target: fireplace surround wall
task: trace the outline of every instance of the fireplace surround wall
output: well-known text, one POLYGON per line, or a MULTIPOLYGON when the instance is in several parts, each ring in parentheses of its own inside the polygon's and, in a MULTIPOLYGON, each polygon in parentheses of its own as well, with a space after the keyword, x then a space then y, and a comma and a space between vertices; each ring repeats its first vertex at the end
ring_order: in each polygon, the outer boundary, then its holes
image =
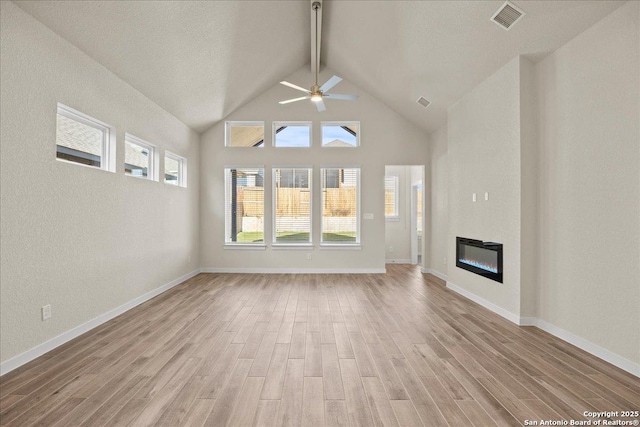
POLYGON ((456 237, 456 266, 495 281, 503 283, 503 245, 499 243, 489 242, 466 238, 456 237))

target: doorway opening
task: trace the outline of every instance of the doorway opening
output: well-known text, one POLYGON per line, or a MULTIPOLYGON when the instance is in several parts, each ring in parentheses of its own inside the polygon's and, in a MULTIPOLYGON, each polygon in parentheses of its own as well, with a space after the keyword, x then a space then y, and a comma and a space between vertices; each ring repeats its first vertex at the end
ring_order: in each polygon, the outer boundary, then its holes
POLYGON ((385 263, 411 264, 423 266, 425 257, 424 216, 425 209, 424 204, 424 165, 386 165, 385 170, 384 188, 385 194, 385 263))

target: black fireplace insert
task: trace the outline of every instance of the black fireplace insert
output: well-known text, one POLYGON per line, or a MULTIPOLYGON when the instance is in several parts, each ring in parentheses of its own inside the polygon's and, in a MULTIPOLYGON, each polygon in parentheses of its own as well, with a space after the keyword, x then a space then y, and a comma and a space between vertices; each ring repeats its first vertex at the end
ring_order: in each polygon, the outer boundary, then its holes
POLYGON ((456 242, 456 266, 498 282, 503 283, 503 245, 499 243, 489 242, 484 242, 479 240, 457 237, 456 242))

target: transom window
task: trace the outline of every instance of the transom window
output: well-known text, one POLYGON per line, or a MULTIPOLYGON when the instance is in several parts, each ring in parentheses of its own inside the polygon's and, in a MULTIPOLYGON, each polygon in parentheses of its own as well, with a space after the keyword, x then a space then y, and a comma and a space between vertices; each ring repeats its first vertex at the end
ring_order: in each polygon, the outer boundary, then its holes
POLYGON ((64 105, 58 103, 57 110, 56 139, 56 159, 111 171, 114 172, 115 146, 112 140, 115 133, 112 127, 100 121, 64 105))
POLYGON ((225 168, 225 243, 230 244, 264 245, 264 167, 252 167, 232 168, 225 168))
POLYGON ((359 122, 322 122, 322 147, 341 148, 347 148, 358 147, 360 144, 360 127, 359 122))
POLYGON ((225 146, 230 147, 264 147, 264 122, 258 121, 253 122, 247 121, 228 121, 225 125, 225 146))
POLYGON ((311 147, 311 131, 312 127, 311 122, 273 122, 273 139, 275 147, 311 147))
POLYGON ((339 245, 360 243, 360 226, 359 222, 360 200, 359 188, 360 184, 360 168, 321 168, 322 205, 321 209, 322 215, 321 223, 322 227, 322 244, 334 244, 339 245))
POLYGON ((273 183, 274 201, 273 208, 274 214, 274 244, 300 244, 311 243, 311 182, 312 168, 273 168, 273 183))
POLYGON ((165 153, 164 172, 164 182, 167 184, 183 187, 187 187, 186 176, 186 159, 170 152, 166 151, 165 153))
POLYGON ((124 167, 126 175, 134 176, 151 180, 156 180, 156 153, 155 146, 141 139, 129 134, 125 134, 125 163, 124 167))

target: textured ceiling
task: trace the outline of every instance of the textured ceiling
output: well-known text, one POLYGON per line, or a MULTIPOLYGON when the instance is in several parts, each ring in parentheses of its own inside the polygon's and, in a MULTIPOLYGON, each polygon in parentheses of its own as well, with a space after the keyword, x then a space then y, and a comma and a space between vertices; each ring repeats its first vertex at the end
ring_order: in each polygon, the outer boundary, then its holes
MULTIPOLYGON (((195 130, 205 130, 237 108, 309 62, 310 42, 309 13, 310 1, 217 1, 207 2, 175 1, 68 1, 15 1, 19 6, 195 130)), ((620 1, 514 1, 527 14, 508 32, 488 20, 504 1, 325 1, 323 11, 322 62, 430 133, 445 123, 447 107, 518 54, 524 54, 535 60, 556 49, 624 3, 620 1), (426 110, 414 102, 421 95, 433 103, 426 110)))

